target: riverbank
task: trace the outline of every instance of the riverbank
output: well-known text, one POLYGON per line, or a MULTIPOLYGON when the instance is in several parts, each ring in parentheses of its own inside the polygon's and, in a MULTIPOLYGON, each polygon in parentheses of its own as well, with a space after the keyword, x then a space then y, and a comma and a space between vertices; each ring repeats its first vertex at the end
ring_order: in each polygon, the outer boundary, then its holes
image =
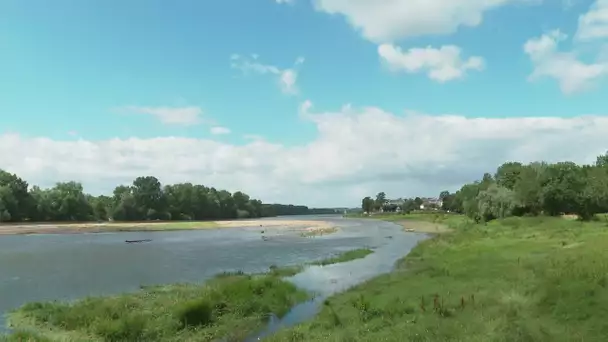
POLYGON ((441 234, 451 232, 452 230, 447 222, 449 217, 459 217, 456 215, 450 215, 430 213, 408 214, 398 214, 396 213, 392 214, 361 215, 352 215, 346 217, 370 219, 374 219, 392 222, 396 224, 401 225, 406 232, 410 232, 434 234, 441 234))
MULTIPOLYGON (((283 267, 271 266, 266 274, 249 275, 238 272, 221 274, 201 285, 186 284, 146 287, 139 292, 114 296, 89 298, 70 303, 52 302, 27 304, 9 315, 9 321, 16 332, 9 336, 0 337, 0 341, 133 341, 137 340, 154 341, 210 341, 224 338, 228 341, 238 341, 263 327, 271 316, 282 317, 296 304, 310 299, 315 294, 305 292, 282 278, 293 276, 305 270, 306 266, 289 266, 283 267)), ((326 265, 345 262, 365 257, 373 251, 355 249, 315 263, 326 265)))
POLYGON ((117 232, 151 231, 192 230, 243 227, 259 227, 262 229, 273 229, 294 230, 307 235, 322 235, 337 231, 337 229, 331 226, 328 222, 312 220, 227 220, 225 221, 166 221, 160 222, 156 221, 136 222, 110 222, 62 223, 39 223, 17 224, 0 224, 0 235, 39 234, 67 234, 90 233, 117 232))
POLYGON ((463 217, 454 215, 430 216, 415 219, 448 225, 453 231, 446 234, 438 234, 431 239, 421 243, 406 257, 398 263, 394 272, 376 278, 328 299, 321 313, 312 320, 275 334, 268 341, 376 340, 403 341, 603 341, 608 333, 608 324, 604 319, 608 314, 608 243, 608 224, 604 221, 585 223, 557 218, 512 218, 491 222, 486 225, 473 223, 463 217))

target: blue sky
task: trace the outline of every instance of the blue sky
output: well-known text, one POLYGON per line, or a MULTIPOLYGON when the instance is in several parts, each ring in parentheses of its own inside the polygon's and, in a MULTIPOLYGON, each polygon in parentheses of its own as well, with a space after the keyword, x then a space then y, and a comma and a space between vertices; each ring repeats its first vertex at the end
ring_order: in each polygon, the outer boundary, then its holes
MULTIPOLYGON (((114 138, 123 143, 135 138, 150 142, 161 137, 194 138, 198 144, 220 144, 230 151, 257 143, 293 155, 320 155, 310 149, 327 142, 323 134, 337 135, 339 128, 328 129, 328 122, 344 116, 342 107, 348 104, 363 111, 376 108, 399 118, 407 111, 414 111, 432 119, 452 114, 467 120, 536 117, 577 119, 580 115, 606 115, 608 44, 608 7, 605 1, 543 1, 533 0, 455 1, 449 6, 445 0, 429 0, 428 8, 418 8, 414 1, 358 1, 368 7, 361 11, 352 0, 297 0, 281 5, 276 0, 168 1, 154 0, 56 1, 4 0, 0 5, 0 133, 24 145, 24 154, 0 166, 25 173, 36 182, 49 183, 74 176, 96 191, 107 191, 107 186, 94 183, 99 177, 88 173, 66 172, 53 162, 40 161, 40 153, 28 158, 27 145, 44 138, 65 148, 69 142, 101 146, 114 138), (543 37, 560 45, 552 52, 524 51, 525 42, 543 37), (462 68, 472 56, 476 61, 458 77, 444 78, 449 67, 462 68), (285 71, 292 71, 296 81, 286 90, 279 79, 285 71), (449 44, 461 50, 456 59, 436 51, 449 44), (591 24, 584 27, 578 18, 592 12, 599 13, 591 24), (311 100, 316 114, 304 114, 297 108, 311 100), (595 36, 585 39, 574 38, 584 30, 595 29, 595 36), (211 134, 212 127, 223 127, 226 134, 211 134), (391 59, 378 48, 394 52, 391 59), (438 69, 437 77, 428 76, 431 69, 438 69), (536 69, 538 77, 529 79, 536 69)), ((352 164, 336 163, 351 170, 314 176, 303 172, 296 185, 318 194, 312 187, 340 183, 342 196, 331 200, 315 194, 293 199, 281 191, 281 182, 268 194, 251 185, 251 192, 259 197, 284 201, 293 200, 323 204, 356 204, 361 193, 381 191, 382 185, 356 181, 369 165, 383 161, 366 160, 352 164)), ((201 161, 196 172, 214 175, 200 180, 206 182, 216 179, 220 187, 235 188, 232 181, 222 179, 216 161, 213 171, 201 161)), ((279 160, 253 161, 270 167, 278 179, 283 175, 279 160)), ((399 152, 401 169, 418 159, 418 153, 399 152)), ((256 177, 251 170, 236 183, 243 186, 256 177)), ((350 153, 349 146, 341 146, 327 159, 350 153)), ((411 191, 434 192, 436 188, 418 184, 411 191)), ((143 172, 174 174, 171 170, 150 168, 143 172)), ((201 154, 200 158, 223 160, 221 156, 201 154)), ((351 129, 350 134, 363 140, 364 133, 351 129)), ((456 186, 437 180, 424 180, 442 186, 456 186)), ((377 128, 371 135, 394 134, 377 128)), ((181 180, 199 180, 185 172, 181 180)), ((314 169, 325 168, 321 157, 314 169)), ((407 195, 407 186, 394 195, 407 195)), ((90 158, 79 163, 98 163, 90 158)), ((529 158, 544 155, 539 150, 529 158)))

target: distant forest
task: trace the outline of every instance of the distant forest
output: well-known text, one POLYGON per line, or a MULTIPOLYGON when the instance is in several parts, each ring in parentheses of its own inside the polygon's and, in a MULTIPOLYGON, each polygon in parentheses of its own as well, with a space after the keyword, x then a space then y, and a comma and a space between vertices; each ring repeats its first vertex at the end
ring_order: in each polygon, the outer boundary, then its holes
POLYGON ((82 184, 74 181, 57 183, 53 188, 45 189, 35 186, 30 187, 27 182, 15 174, 0 170, 0 222, 18 222, 105 221, 109 220, 122 221, 167 220, 211 220, 264 217, 288 215, 330 214, 336 212, 332 209, 310 209, 306 206, 277 204, 265 204, 240 191, 232 193, 227 191, 190 183, 169 184, 163 186, 157 178, 150 176, 138 177, 129 185, 118 185, 110 196, 103 195, 95 196, 85 193, 82 184))
POLYGON ((264 210, 267 210, 268 216, 275 216, 298 215, 314 215, 335 214, 339 212, 335 210, 337 209, 325 208, 308 208, 307 206, 297 205, 271 204, 262 204, 264 210))

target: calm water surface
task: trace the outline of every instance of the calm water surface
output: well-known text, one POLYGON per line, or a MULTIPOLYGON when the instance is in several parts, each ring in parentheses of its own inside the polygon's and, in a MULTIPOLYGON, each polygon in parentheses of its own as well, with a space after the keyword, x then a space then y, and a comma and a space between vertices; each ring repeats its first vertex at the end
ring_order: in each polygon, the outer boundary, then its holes
MULTIPOLYGON (((1 316, 11 309, 32 301, 55 300, 69 300, 91 295, 104 295, 137 290, 142 285, 203 281, 222 271, 241 270, 247 272, 265 271, 272 263, 279 266, 303 263, 332 256, 343 251, 364 247, 374 248, 376 252, 361 260, 322 267, 312 267, 290 279, 298 285, 321 294, 320 298, 342 290, 381 273, 389 272, 395 261, 406 254, 424 235, 404 232, 396 225, 382 221, 349 219, 333 216, 294 218, 306 220, 316 219, 328 221, 340 228, 340 232, 320 237, 304 238, 294 231, 282 231, 263 227, 171 232, 139 232, 61 235, 30 235, 0 236, 0 331, 5 325, 1 316), (131 239, 152 239, 151 243, 127 244, 123 241, 131 239), (262 235, 268 236, 267 240, 261 239, 262 235)), ((316 312, 317 303, 307 303, 295 308, 287 317, 270 325, 269 332, 285 325, 296 323, 316 312)))

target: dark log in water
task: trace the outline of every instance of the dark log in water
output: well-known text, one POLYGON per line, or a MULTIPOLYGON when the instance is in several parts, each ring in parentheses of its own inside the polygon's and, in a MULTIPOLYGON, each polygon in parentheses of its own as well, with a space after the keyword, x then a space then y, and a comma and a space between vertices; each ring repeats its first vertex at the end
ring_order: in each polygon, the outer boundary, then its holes
POLYGON ((137 243, 150 242, 153 240, 149 239, 142 239, 140 240, 125 240, 126 243, 137 243))

